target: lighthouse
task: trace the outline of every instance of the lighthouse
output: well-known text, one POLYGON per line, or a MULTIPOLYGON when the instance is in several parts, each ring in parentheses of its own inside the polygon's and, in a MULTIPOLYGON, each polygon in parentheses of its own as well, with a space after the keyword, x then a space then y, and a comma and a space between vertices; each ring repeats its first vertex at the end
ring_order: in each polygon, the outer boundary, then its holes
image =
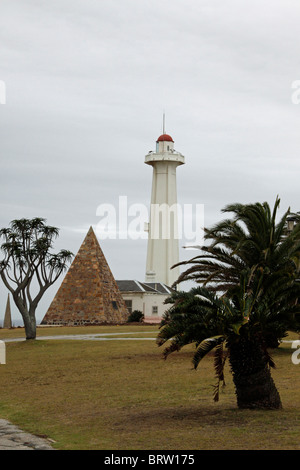
POLYGON ((156 142, 156 150, 148 153, 145 158, 145 163, 153 168, 152 186, 150 212, 150 220, 146 227, 146 231, 148 231, 148 239, 146 269, 145 281, 151 283, 163 283, 168 286, 172 286, 179 276, 179 268, 170 269, 173 265, 179 262, 179 245, 178 214, 177 195, 176 172, 177 167, 185 163, 185 157, 174 149, 174 141, 172 137, 165 133, 165 127, 163 124, 163 134, 159 136, 156 142))

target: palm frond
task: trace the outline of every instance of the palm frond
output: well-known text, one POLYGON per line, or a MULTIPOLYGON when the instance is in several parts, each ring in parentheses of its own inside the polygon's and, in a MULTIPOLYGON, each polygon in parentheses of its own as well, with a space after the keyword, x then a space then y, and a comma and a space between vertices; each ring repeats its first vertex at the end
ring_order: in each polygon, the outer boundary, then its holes
POLYGON ((218 336, 216 337, 206 338, 205 340, 201 341, 197 348, 196 352, 193 357, 193 364, 195 370, 198 366, 200 361, 212 350, 223 342, 225 338, 222 336, 218 336))
POLYGON ((228 356, 228 352, 224 350, 224 342, 223 342, 218 345, 217 346, 215 350, 214 362, 214 366, 216 374, 217 382, 215 386, 214 385, 214 390, 213 397, 215 402, 219 401, 220 385, 222 382, 222 388, 224 388, 226 384, 225 385, 224 369, 226 360, 228 356))

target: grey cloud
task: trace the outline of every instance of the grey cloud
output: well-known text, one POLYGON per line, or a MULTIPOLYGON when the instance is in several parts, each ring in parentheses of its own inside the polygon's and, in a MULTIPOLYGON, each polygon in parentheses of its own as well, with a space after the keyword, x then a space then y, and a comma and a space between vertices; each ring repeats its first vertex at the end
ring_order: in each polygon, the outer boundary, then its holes
MULTIPOLYGON (((299 211, 299 119, 300 107, 291 103, 291 83, 299 78, 299 7, 296 1, 275 0, 244 2, 233 0, 155 0, 149 1, 125 0, 72 0, 35 1, 2 0, 0 22, 0 79, 6 81, 7 105, 0 105, 1 197, 0 226, 7 226, 12 218, 42 216, 62 229, 56 248, 65 247, 77 252, 85 234, 77 229, 97 224, 96 207, 103 202, 116 204, 119 195, 127 195, 131 202, 150 203, 151 169, 144 164, 144 156, 153 146, 162 129, 162 114, 165 109, 167 130, 175 140, 175 148, 186 156, 186 165, 178 169, 178 199, 180 203, 205 203, 205 224, 212 224, 221 217, 220 210, 228 202, 266 200, 272 204, 277 194, 282 197, 281 212, 289 206, 299 211)), ((146 241, 108 240, 101 243, 115 277, 144 277, 146 241)), ((60 282, 43 298, 38 315, 41 319, 60 282)), ((0 309, 4 315, 6 291, 0 286, 0 309)), ((181 249, 181 257, 188 256, 181 249)))

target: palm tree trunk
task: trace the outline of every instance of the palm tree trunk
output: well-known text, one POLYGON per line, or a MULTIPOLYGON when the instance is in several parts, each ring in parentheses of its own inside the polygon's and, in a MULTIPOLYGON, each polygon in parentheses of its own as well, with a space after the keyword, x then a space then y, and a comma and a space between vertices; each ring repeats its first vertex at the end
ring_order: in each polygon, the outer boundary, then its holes
POLYGON ((267 356, 260 344, 259 341, 251 340, 241 337, 240 340, 230 345, 230 362, 236 393, 238 407, 242 409, 246 408, 251 409, 259 408, 260 409, 281 409, 282 405, 280 397, 270 373, 270 368, 268 362, 267 356))

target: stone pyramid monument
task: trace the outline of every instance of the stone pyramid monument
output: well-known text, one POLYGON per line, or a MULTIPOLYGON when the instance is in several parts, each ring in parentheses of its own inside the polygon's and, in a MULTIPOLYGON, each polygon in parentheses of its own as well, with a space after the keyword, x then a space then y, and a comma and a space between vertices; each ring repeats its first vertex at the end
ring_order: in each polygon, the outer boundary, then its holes
POLYGON ((92 227, 91 226, 62 283, 46 314, 41 323, 51 325, 66 325, 70 326, 79 325, 90 325, 107 324, 126 323, 128 316, 128 312, 121 294, 96 237, 92 227))
POLYGON ((3 324, 3 328, 12 328, 12 322, 11 313, 10 300, 9 293, 8 295, 6 307, 4 319, 3 324))

